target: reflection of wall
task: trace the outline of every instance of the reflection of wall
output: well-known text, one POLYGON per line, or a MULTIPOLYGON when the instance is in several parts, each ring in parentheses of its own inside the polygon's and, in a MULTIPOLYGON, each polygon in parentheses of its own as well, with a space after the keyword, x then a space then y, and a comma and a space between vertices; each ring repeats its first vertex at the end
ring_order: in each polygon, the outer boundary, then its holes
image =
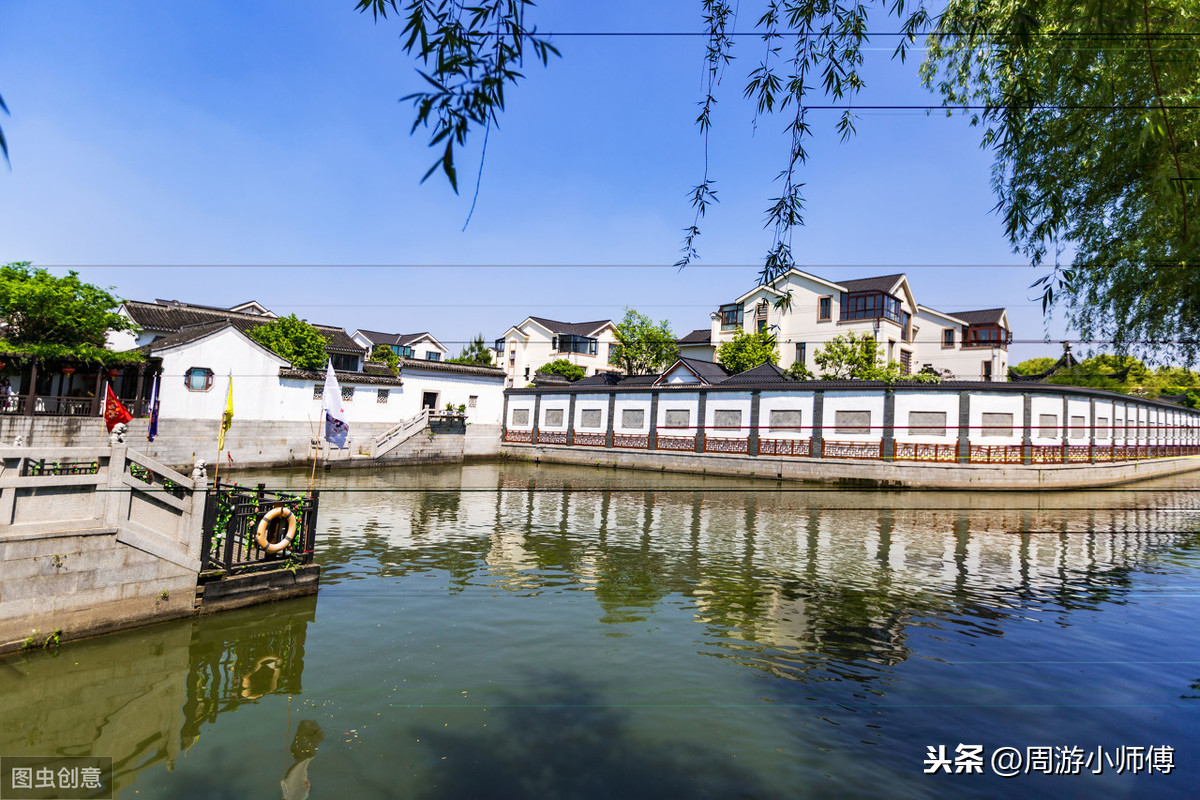
POLYGON ((272 692, 300 694, 306 627, 315 618, 316 596, 210 617, 174 622, 75 643, 62 652, 37 652, 0 662, 0 697, 5 707, 0 729, 0 754, 7 756, 88 755, 113 757, 115 793, 133 785, 140 770, 165 762, 170 769, 180 753, 194 742, 206 722, 253 699, 263 687, 274 685, 272 692), (279 675, 261 674, 246 692, 242 681, 265 656, 277 656, 279 675))

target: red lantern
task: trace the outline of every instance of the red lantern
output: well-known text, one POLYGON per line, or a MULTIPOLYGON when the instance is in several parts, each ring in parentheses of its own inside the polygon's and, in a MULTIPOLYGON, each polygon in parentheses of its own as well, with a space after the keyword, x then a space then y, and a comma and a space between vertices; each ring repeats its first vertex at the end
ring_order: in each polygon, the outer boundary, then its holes
POLYGON ((6 362, 0 361, 0 369, 4 369, 7 365, 6 366, 6 362))
POLYGON ((62 373, 68 377, 74 374, 77 368, 69 366, 62 367, 62 373))
POLYGON ((110 368, 107 373, 110 378, 113 379, 117 378, 121 374, 121 370, 114 368, 110 368))

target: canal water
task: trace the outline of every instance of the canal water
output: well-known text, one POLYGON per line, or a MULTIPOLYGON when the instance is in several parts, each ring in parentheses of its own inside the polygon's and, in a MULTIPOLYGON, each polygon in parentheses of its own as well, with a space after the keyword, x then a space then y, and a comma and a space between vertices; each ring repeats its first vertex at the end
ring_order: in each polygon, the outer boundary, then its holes
MULTIPOLYGON (((0 660, 0 756, 104 755, 114 758, 118 798, 341 798, 942 797, 948 796, 1195 797, 1200 786, 1200 603, 1200 481, 1184 477, 1104 491, 1044 494, 861 491, 639 472, 505 464, 323 473, 318 558, 323 570, 319 596, 138 630, 0 660), (992 756, 1006 747, 1006 769, 1013 777, 998 776, 992 756)), ((271 486, 304 486, 307 474, 280 472, 250 476, 271 486)))

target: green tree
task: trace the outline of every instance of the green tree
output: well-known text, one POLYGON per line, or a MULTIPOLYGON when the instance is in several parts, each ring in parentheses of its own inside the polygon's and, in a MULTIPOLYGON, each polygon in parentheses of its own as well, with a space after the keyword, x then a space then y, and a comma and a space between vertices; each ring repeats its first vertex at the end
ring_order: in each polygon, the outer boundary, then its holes
POLYGON ((858 335, 851 332, 831 339, 814 353, 814 361, 821 369, 823 379, 875 379, 880 369, 880 345, 870 334, 858 335))
POLYGON ((1042 373, 1049 369, 1057 363, 1059 359, 1052 357, 1037 357, 1020 362, 1012 367, 1012 370, 1023 375, 1034 375, 1042 373))
POLYGON ((992 182, 1010 243, 1037 265, 1051 260, 1054 269, 1040 279, 1044 308, 1061 302, 1070 323, 1085 339, 1110 340, 1147 354, 1181 352, 1191 361, 1198 351, 1194 331, 1200 315, 1200 119, 1196 104, 1200 96, 1200 8, 1194 0, 983 0, 950 0, 929 41, 929 56, 921 71, 926 85, 941 94, 947 107, 963 107, 994 156, 992 182), (1071 253, 1070 265, 1059 265, 1062 252, 1071 253))
POLYGON ((758 332, 750 333, 740 330, 735 332, 733 339, 722 343, 716 348, 716 360, 728 371, 733 374, 739 373, 765 363, 777 364, 779 359, 775 336, 767 332, 758 332))
POLYGON ((615 326, 615 337, 617 342, 613 347, 613 356, 629 376, 656 373, 668 367, 677 360, 679 353, 667 319, 655 325, 653 320, 631 308, 626 308, 623 320, 615 326))
POLYGON ((495 366, 492 356, 484 341, 482 333, 480 333, 464 348, 458 357, 447 359, 447 362, 468 365, 490 367, 495 366))
POLYGON ((138 330, 132 320, 115 312, 121 301, 106 290, 80 280, 77 272, 71 271, 64 277, 54 276, 45 269, 32 267, 30 262, 14 262, 0 268, 0 347, 38 359, 61 358, 107 363, 141 359, 139 354, 115 354, 105 349, 107 332, 138 330))
POLYGON ((369 361, 385 364, 394 376, 399 375, 399 356, 395 353, 390 346, 383 344, 377 344, 372 349, 369 356, 369 361))
POLYGON ((294 367, 301 369, 320 369, 326 366, 327 360, 326 347, 327 341, 317 328, 292 314, 252 328, 248 332, 250 338, 292 363, 294 367))
POLYGON ((562 375, 572 382, 582 379, 586 374, 585 368, 572 363, 566 359, 558 359, 543 365, 537 369, 537 373, 562 375))

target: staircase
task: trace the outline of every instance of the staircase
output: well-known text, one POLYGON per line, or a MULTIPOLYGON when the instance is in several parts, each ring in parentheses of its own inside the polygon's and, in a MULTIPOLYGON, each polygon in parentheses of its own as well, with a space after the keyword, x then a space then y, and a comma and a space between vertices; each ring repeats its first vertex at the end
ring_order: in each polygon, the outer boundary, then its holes
POLYGON ((369 454, 371 458, 379 458, 410 439, 428 426, 431 409, 425 408, 416 416, 400 423, 374 439, 371 444, 369 454))

